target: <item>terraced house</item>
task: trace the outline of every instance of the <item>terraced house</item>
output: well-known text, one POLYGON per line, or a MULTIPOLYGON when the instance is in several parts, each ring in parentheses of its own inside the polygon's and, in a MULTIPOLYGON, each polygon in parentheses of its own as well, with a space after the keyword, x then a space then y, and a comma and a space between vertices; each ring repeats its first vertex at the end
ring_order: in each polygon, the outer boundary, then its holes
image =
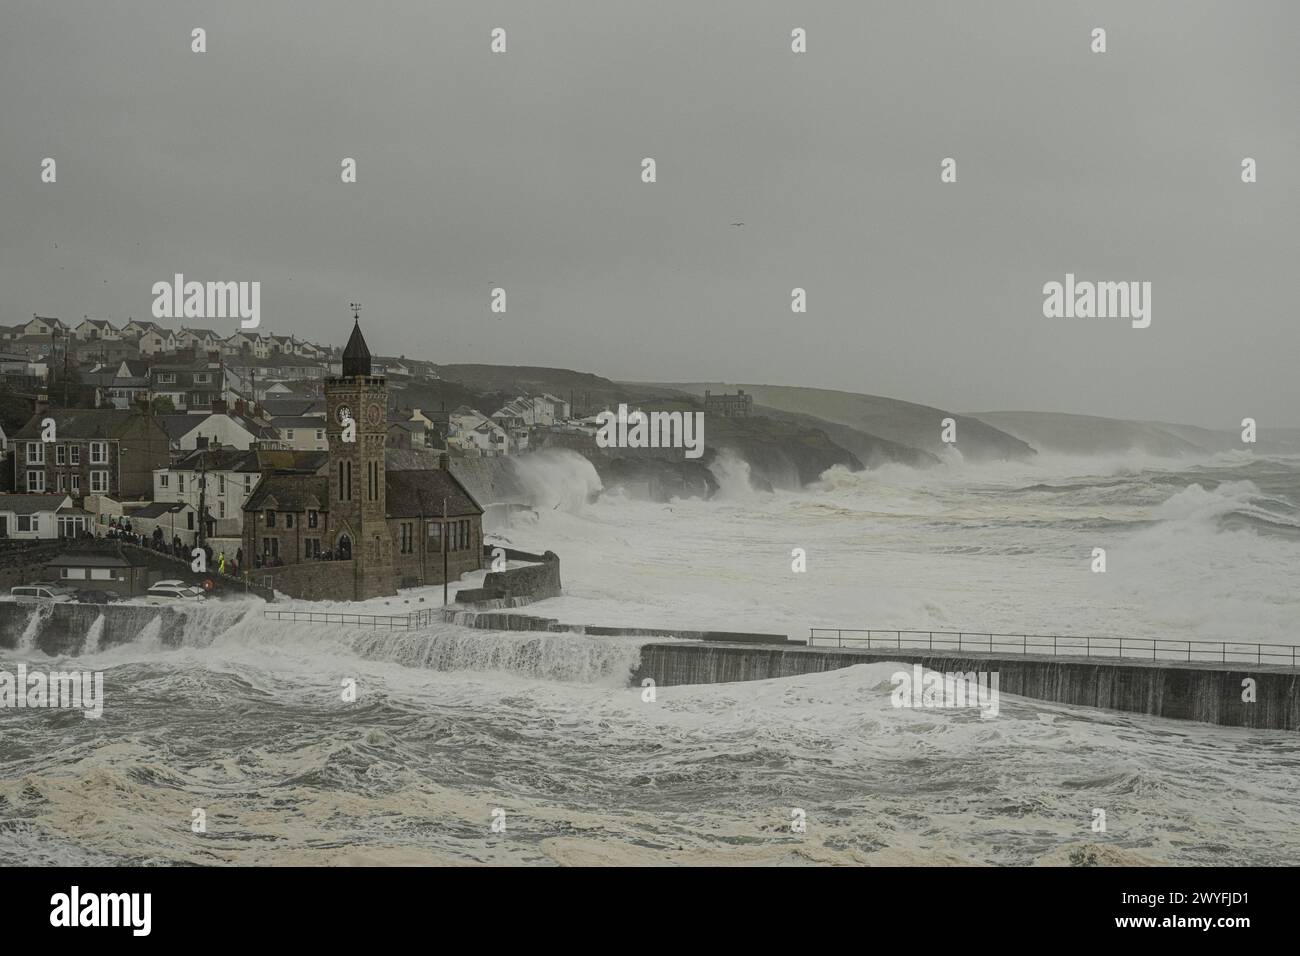
POLYGON ((153 470, 166 467, 169 459, 168 435, 154 417, 141 409, 40 409, 13 437, 14 489, 31 494, 66 494, 76 499, 89 495, 106 495, 119 499, 149 499, 153 490, 153 470))

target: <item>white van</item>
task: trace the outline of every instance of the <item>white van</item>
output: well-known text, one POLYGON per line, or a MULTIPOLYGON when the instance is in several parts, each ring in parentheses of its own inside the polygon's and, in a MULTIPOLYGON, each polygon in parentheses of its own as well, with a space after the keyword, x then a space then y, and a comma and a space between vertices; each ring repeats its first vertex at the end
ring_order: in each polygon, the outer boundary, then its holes
POLYGON ((152 604, 170 604, 178 601, 185 602, 195 602, 205 600, 206 594, 202 588, 191 586, 179 580, 165 580, 157 582, 148 588, 145 597, 146 602, 152 604))
POLYGON ((10 593, 12 601, 19 604, 42 604, 71 602, 75 601, 75 590, 64 586, 53 584, 32 584, 12 587, 10 593))

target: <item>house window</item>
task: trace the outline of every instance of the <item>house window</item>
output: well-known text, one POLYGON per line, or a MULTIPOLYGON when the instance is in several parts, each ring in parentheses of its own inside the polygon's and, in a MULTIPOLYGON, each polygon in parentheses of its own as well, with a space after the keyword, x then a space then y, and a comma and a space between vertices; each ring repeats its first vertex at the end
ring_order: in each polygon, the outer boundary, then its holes
POLYGON ((108 471, 104 470, 95 470, 90 472, 90 492, 93 494, 103 494, 108 492, 109 488, 108 471))
POLYGON ((378 463, 372 461, 367 463, 368 473, 368 496, 369 500, 374 501, 378 499, 378 463))
POLYGON ((73 495, 79 495, 81 490, 80 475, 74 473, 71 477, 71 486, 70 490, 73 495))
POLYGON ((400 553, 405 554, 409 554, 413 552, 413 525, 409 522, 402 522, 400 528, 400 553))
POLYGON ((29 442, 27 453, 27 464, 44 464, 45 460, 44 442, 29 442))
POLYGON ((90 576, 91 580, 113 580, 115 576, 113 569, 109 568, 90 568, 90 576))
POLYGON ((252 475, 247 473, 244 477, 244 492, 246 496, 251 493, 252 485, 252 475))
POLYGON ((17 518, 17 531, 22 532, 29 532, 33 530, 32 525, 32 516, 20 515, 17 518))
POLYGON ((187 530, 194 530, 195 526, 195 512, 188 512, 186 516, 187 520, 187 530))
POLYGON ((287 512, 285 515, 285 527, 290 528, 294 527, 294 520, 295 516, 293 512, 287 512))
POLYGON ((440 553, 442 549, 442 526, 441 522, 431 522, 428 523, 428 537, 429 539, 428 550, 435 553, 440 553))
POLYGON ((161 488, 169 488, 170 477, 168 474, 164 473, 159 476, 161 488))
POLYGON ((75 465, 80 465, 81 461, 81 449, 79 445, 70 445, 69 448, 70 464, 75 465))
POLYGON ((461 544, 462 549, 468 549, 470 546, 470 522, 467 520, 460 522, 461 544))
POLYGON ((224 496, 226 492, 226 479, 224 475, 218 475, 218 494, 224 496))
POLYGON ((27 471, 27 489, 28 493, 43 493, 45 490, 45 471, 27 471))
POLYGON ((448 523, 447 546, 447 551, 452 552, 459 550, 458 545, 458 536, 455 523, 448 523))
POLYGON ((58 492, 66 492, 67 475, 59 472, 57 482, 58 492))
POLYGON ((323 441, 325 438, 325 431, 322 429, 317 429, 316 434, 316 441, 323 441))
MULTIPOLYGON (((158 384, 176 384, 176 377, 175 373, 158 373, 158 384)), ((158 340, 155 340, 156 345, 158 340)))
POLYGON ((177 487, 178 493, 183 494, 185 490, 185 478, 184 474, 177 474, 177 487))
POLYGON ((66 464, 66 458, 67 450, 65 445, 58 445, 56 448, 56 464, 61 466, 66 464))
POLYGON ((306 555, 311 558, 319 558, 321 554, 321 541, 317 538, 308 538, 305 543, 306 555))
POLYGON ((308 511, 308 527, 314 529, 318 527, 319 519, 319 512, 315 510, 308 511))
POLYGON ((61 569, 61 577, 64 579, 81 580, 85 580, 87 575, 87 570, 84 568, 68 568, 66 567, 61 569))
POLYGON ((106 464, 108 459, 107 456, 107 442, 91 442, 90 447, 90 464, 106 464))
POLYGON ((290 428, 285 430, 285 436, 286 440, 294 440, 294 429, 290 428))
POLYGON ((193 377, 193 381, 195 385, 204 384, 211 384, 211 377, 210 373, 195 373, 193 377))
POLYGON ((267 510, 265 513, 265 526, 269 528, 276 526, 276 512, 273 510, 267 510))
POLYGON ((224 519, 226 516, 226 505, 225 501, 219 501, 218 504, 218 517, 224 519))
POLYGON ((278 538, 272 537, 263 537, 263 556, 278 556, 279 552, 278 542, 278 538))

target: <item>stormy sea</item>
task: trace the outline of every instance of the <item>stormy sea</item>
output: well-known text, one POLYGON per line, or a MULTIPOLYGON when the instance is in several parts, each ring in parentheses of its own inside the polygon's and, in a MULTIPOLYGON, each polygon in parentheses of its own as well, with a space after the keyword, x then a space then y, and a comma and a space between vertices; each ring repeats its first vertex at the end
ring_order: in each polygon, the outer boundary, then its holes
MULTIPOLYGON (((72 710, 0 710, 0 863, 125 864, 867 864, 944 865, 1281 864, 1300 858, 1300 740, 1294 733, 1234 729, 1006 697, 995 720, 971 710, 898 710, 891 704, 890 662, 754 683, 659 687, 653 701, 629 681, 646 639, 480 631, 445 623, 404 631, 267 620, 262 602, 232 600, 190 610, 180 646, 164 643, 144 606, 137 640, 105 644, 92 623, 76 656, 51 659, 38 650, 39 610, 0 652, 0 666, 103 671, 105 706, 100 720, 72 710), (1107 831, 1093 832, 1094 808, 1106 809, 1107 831)), ((1199 459, 1043 457, 1031 463, 825 472, 818 484, 795 490, 755 491, 742 460, 726 455, 712 465, 721 489, 712 499, 641 500, 601 485, 591 465, 573 453, 530 455, 535 505, 488 529, 510 547, 561 555, 565 594, 523 610, 572 623, 784 633, 802 640, 812 627, 925 629, 1295 643, 1300 612, 1300 459, 1232 453, 1199 459), (1094 548, 1106 549, 1106 573, 1092 571, 1094 548), (804 549, 807 571, 791 570, 794 549, 804 549)), ((366 602, 366 609, 390 615, 441 603, 441 587, 366 602)))

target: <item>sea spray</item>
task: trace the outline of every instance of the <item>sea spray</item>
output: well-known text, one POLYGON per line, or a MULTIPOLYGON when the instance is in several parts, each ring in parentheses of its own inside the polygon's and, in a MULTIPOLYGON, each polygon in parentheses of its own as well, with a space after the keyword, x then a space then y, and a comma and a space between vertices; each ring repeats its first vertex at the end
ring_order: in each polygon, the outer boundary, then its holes
POLYGON ((105 614, 100 613, 93 622, 86 635, 83 653, 88 654, 98 653, 103 649, 102 645, 106 622, 105 614))
POLYGON ((28 652, 35 649, 38 636, 40 632, 53 613, 53 604, 48 604, 34 606, 18 642, 18 647, 20 651, 28 652))

